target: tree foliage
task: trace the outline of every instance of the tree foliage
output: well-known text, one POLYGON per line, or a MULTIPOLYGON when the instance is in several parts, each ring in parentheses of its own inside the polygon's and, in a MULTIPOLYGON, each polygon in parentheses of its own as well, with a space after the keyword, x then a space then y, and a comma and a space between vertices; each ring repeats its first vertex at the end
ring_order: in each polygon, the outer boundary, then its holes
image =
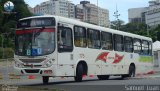
POLYGON ((118 20, 120 19, 113 21, 111 21, 111 28, 114 29, 120 30, 123 26, 125 22, 122 20, 118 20))
MULTIPOLYGON (((23 1, 25 0, 9 0, 14 3, 14 9, 11 13, 7 13, 5 12, 3 7, 5 2, 9 1, 7 0, 2 0, 0 3, 0 32, 1 36, 2 37, 2 33, 3 33, 4 44, 4 47, 13 47, 13 42, 11 46, 11 42, 14 38, 14 36, 16 25, 17 21, 21 18, 27 17, 32 15, 28 9, 27 4, 23 1), (4 35, 4 34, 8 34, 6 35, 4 35)), ((1 39, 0 42, 2 41, 2 38, 1 39)))
MULTIPOLYGON (((154 41, 159 40, 160 42, 160 25, 155 28, 152 28, 148 29, 146 24, 142 23, 130 23, 124 24, 123 22, 119 22, 119 30, 121 31, 130 32, 131 33, 140 35, 152 38, 153 40, 154 41)), ((112 21, 111 24, 111 28, 116 29, 117 25, 116 27, 117 24, 117 21, 112 21)))

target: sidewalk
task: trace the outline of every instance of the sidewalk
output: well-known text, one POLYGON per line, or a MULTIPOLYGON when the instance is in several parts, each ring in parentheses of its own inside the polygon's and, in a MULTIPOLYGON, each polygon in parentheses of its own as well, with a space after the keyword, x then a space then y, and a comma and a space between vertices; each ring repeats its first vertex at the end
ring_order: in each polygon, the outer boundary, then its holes
POLYGON ((160 67, 153 67, 153 70, 149 72, 140 74, 138 74, 132 79, 136 79, 135 78, 137 79, 138 78, 142 79, 143 78, 147 79, 145 78, 160 78, 160 67))
POLYGON ((153 69, 156 73, 160 73, 160 67, 154 67, 153 69))

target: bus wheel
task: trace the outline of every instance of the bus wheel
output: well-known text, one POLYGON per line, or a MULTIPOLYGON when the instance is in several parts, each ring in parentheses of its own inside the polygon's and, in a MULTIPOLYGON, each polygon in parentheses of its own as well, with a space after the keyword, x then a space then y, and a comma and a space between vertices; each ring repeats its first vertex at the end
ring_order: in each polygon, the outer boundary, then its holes
POLYGON ((124 79, 130 76, 126 74, 125 75, 121 75, 121 79, 124 79))
POLYGON ((129 68, 129 77, 135 77, 135 66, 133 65, 132 64, 129 68))
POLYGON ((42 77, 43 83, 44 84, 48 84, 49 80, 49 77, 48 76, 44 76, 42 77))
POLYGON ((80 63, 77 67, 76 72, 76 76, 74 77, 76 82, 81 82, 82 81, 83 69, 83 65, 81 64, 80 63))
POLYGON ((109 79, 109 75, 97 75, 98 79, 101 80, 105 80, 109 79))

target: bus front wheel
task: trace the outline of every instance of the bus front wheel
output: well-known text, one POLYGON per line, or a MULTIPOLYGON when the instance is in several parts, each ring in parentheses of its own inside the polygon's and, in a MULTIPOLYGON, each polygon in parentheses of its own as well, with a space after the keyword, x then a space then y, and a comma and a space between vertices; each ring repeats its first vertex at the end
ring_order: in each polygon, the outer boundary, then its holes
POLYGON ((83 69, 83 65, 81 64, 80 63, 77 67, 76 72, 76 76, 74 77, 76 82, 81 82, 82 81, 83 69))
POLYGON ((44 84, 48 84, 49 80, 49 77, 48 76, 44 76, 42 77, 43 83, 44 84))

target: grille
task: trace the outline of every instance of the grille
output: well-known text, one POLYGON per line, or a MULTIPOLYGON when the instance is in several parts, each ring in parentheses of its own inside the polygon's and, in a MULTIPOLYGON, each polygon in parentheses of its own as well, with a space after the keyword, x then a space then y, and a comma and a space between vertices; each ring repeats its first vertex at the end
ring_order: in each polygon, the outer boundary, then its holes
POLYGON ((44 58, 42 59, 20 59, 20 61, 22 61, 24 63, 40 63, 45 60, 47 59, 44 58))
POLYGON ((24 65, 24 67, 37 68, 35 67, 39 68, 37 67, 42 67, 42 65, 24 65))
POLYGON ((31 69, 33 70, 29 69, 25 69, 25 72, 28 73, 38 73, 39 71, 39 69, 31 69))

